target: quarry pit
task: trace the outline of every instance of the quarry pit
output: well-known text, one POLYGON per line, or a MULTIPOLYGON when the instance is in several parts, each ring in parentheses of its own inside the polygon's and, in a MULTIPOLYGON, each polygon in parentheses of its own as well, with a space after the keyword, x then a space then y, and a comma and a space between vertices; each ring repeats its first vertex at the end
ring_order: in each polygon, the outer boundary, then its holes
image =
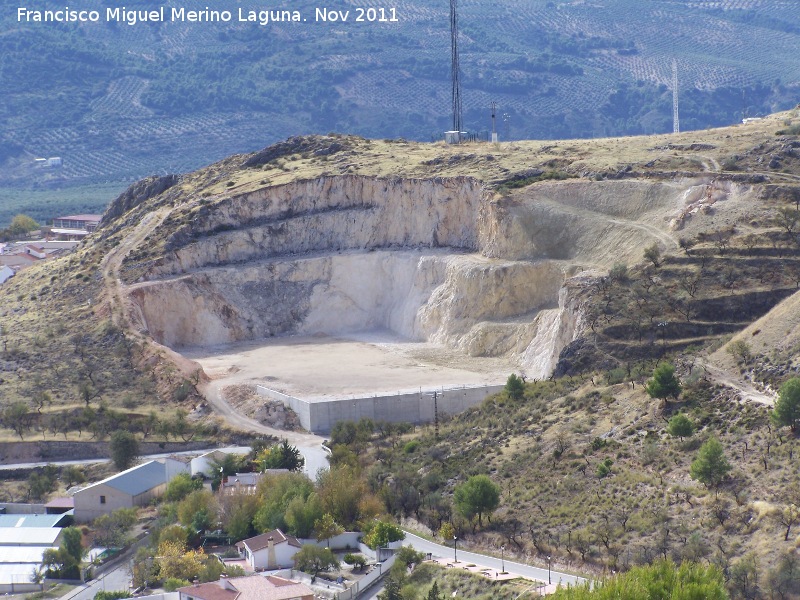
MULTIPOLYGON (((754 192, 748 186, 701 175, 685 179, 600 181, 578 180, 543 182, 500 195, 472 177, 407 179, 343 175, 325 176, 216 199, 212 205, 199 207, 191 221, 169 233, 165 254, 127 287, 140 330, 147 331, 155 340, 197 361, 218 385, 247 382, 263 386, 269 393, 315 403, 416 392, 423 404, 434 389, 499 386, 512 371, 534 378, 549 377, 562 350, 586 330, 582 309, 573 292, 590 278, 603 274, 614 264, 640 262, 644 249, 656 242, 663 250, 677 248, 677 230, 693 228, 716 202, 747 203, 754 192)), ((375 417, 383 410, 372 408, 361 415, 375 417)))

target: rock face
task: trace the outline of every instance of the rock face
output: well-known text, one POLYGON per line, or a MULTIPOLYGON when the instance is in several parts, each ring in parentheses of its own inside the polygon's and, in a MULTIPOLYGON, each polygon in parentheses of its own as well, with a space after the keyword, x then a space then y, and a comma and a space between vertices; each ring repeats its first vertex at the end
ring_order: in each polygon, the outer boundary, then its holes
POLYGON ((196 218, 171 233, 165 254, 130 291, 145 328, 160 342, 174 348, 225 343, 288 334, 340 333, 385 328, 411 339, 443 343, 472 355, 513 356, 531 377, 544 377, 552 371, 560 351, 576 338, 584 325, 570 290, 581 281, 573 275, 592 268, 608 269, 613 263, 639 260, 646 245, 674 243, 667 233, 670 220, 681 211, 685 191, 698 181, 681 184, 631 181, 609 182, 575 181, 537 184, 505 198, 495 198, 471 178, 417 180, 340 176, 298 182, 222 199, 199 209, 196 218))

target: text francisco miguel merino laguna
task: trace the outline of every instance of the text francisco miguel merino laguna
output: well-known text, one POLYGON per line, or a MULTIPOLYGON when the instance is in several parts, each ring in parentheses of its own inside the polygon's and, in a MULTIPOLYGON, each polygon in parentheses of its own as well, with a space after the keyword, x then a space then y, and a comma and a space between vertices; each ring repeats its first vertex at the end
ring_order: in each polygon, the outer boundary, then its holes
MULTIPOLYGON (((123 23, 134 25, 141 22, 166 22, 209 23, 220 22, 225 23, 234 21, 234 14, 227 10, 212 10, 208 8, 197 10, 188 10, 184 8, 171 7, 168 13, 165 7, 149 10, 130 10, 123 7, 106 7, 104 21, 123 23)), ((45 23, 92 22, 101 21, 103 11, 91 10, 75 10, 68 7, 56 10, 36 10, 20 6, 17 10, 17 22, 45 23)), ((255 23, 262 25, 277 21, 290 22, 306 21, 297 10, 250 10, 238 8, 236 13, 237 21, 255 23)), ((367 21, 394 22, 398 20, 394 8, 370 9, 356 9, 355 21, 367 21)), ((315 21, 348 21, 349 11, 335 11, 323 8, 316 8, 315 21)))

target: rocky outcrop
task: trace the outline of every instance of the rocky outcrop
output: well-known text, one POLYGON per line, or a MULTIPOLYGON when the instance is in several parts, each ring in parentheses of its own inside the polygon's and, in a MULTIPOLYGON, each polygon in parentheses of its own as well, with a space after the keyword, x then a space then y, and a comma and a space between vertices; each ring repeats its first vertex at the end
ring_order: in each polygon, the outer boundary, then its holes
POLYGON ((158 176, 148 177, 137 182, 129 187, 109 205, 102 218, 101 225, 105 226, 137 206, 158 195, 177 184, 180 180, 180 176, 174 175, 158 176))

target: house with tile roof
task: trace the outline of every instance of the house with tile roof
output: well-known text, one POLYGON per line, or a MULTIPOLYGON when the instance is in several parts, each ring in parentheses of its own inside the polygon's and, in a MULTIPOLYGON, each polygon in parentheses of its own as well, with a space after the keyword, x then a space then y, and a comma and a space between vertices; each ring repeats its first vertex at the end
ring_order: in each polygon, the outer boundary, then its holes
POLYGON ((274 530, 242 541, 236 544, 241 556, 247 561, 252 569, 257 571, 284 568, 293 566, 295 554, 301 549, 302 545, 295 537, 286 535, 279 529, 274 530))
POLYGON ((73 496, 75 507, 74 517, 77 522, 88 522, 104 514, 108 514, 118 509, 145 506, 165 492, 167 483, 179 473, 188 471, 188 465, 171 459, 161 461, 152 460, 80 489, 73 496))
POLYGON ((305 584, 274 576, 256 576, 228 578, 222 578, 218 581, 179 588, 180 600, 313 600, 314 592, 305 584))

